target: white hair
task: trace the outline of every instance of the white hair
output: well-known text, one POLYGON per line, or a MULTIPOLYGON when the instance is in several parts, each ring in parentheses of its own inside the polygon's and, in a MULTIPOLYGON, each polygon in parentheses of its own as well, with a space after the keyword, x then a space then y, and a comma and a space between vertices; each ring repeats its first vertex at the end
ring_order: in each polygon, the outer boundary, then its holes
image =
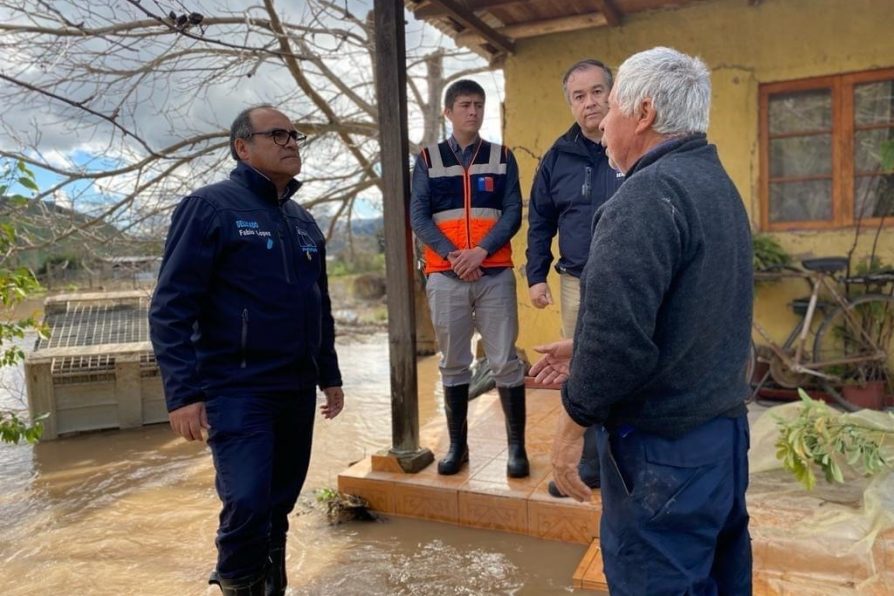
POLYGON ((656 47, 630 56, 619 68, 613 92, 622 113, 627 116, 631 116, 644 100, 650 99, 656 113, 652 129, 664 135, 675 136, 708 131, 711 90, 709 70, 701 60, 667 47, 656 47))

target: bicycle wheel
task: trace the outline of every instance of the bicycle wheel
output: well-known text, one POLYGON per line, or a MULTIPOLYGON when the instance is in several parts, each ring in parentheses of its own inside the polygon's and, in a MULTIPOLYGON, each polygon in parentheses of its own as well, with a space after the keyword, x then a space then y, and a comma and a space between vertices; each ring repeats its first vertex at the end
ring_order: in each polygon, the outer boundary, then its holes
MULTIPOLYGON (((840 378, 860 381, 875 380, 888 380, 888 375, 894 368, 894 297, 877 294, 869 294, 853 299, 846 307, 839 307, 829 314, 818 329, 814 342, 813 357, 814 364, 820 371, 835 375, 840 378)), ((837 383, 826 381, 834 387, 837 383)))

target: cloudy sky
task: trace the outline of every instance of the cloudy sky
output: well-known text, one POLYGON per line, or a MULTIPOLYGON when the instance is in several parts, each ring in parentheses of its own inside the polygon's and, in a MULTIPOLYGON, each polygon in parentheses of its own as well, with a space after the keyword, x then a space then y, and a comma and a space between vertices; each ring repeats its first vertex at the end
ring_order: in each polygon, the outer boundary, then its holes
MULTIPOLYGON (((115 121, 139 137, 127 136, 109 122, 86 113, 56 98, 25 91, 5 80, 0 80, 0 148, 7 153, 22 153, 61 169, 90 171, 124 167, 145 158, 147 154, 195 136, 227 130, 234 116, 247 105, 264 102, 286 106, 292 117, 324 120, 303 94, 297 92, 294 80, 282 65, 269 59, 246 60, 247 48, 271 42, 236 25, 209 25, 207 35, 221 41, 218 58, 191 56, 200 43, 170 35, 131 36, 109 35, 89 40, 32 34, 15 36, 0 28, 0 42, 5 58, 0 74, 52 90, 56 94, 82 103, 98 113, 115 116, 115 121), (158 60, 173 51, 183 53, 178 61, 158 60)), ((64 21, 94 29, 150 18, 126 0, 56 0, 50 4, 55 15, 35 0, 12 2, 0 1, 0 22, 58 29, 64 21)), ((365 101, 373 101, 369 67, 357 47, 342 40, 352 32, 344 23, 316 20, 307 2, 295 0, 276 3, 283 22, 316 28, 311 40, 326 49, 326 66, 365 101)), ((152 168, 129 172, 91 184, 77 182, 59 190, 54 197, 60 202, 76 201, 77 206, 111 200, 137 187, 170 164, 170 159, 152 168)), ((156 14, 197 12, 209 17, 267 17, 255 4, 247 0, 196 0, 189 3, 142 0, 140 7, 156 14)), ((502 75, 498 72, 474 76, 489 91, 483 136, 500 141, 500 104, 502 100, 502 75)), ((210 147, 220 138, 181 149, 177 156, 201 146, 209 150, 205 160, 177 170, 180 188, 194 180, 224 176, 226 171, 208 166, 212 158, 218 162, 227 149, 210 147)), ((440 46, 453 49, 453 41, 407 14, 407 46, 409 54, 440 46)), ((308 156, 303 177, 325 176, 342 157, 337 149, 311 145, 316 155, 308 156)), ((344 93, 325 83, 314 90, 345 112, 354 109, 344 93)), ((370 9, 373 1, 337 0, 333 4, 345 7, 361 21, 370 9)), ((483 65, 482 59, 474 57, 446 64, 447 72, 483 65)), ((421 134, 418 115, 411 110, 411 139, 417 140, 421 134)), ((48 172, 40 172, 40 186, 47 189, 60 178, 48 172)), ((309 72, 317 69, 304 63, 309 72)))

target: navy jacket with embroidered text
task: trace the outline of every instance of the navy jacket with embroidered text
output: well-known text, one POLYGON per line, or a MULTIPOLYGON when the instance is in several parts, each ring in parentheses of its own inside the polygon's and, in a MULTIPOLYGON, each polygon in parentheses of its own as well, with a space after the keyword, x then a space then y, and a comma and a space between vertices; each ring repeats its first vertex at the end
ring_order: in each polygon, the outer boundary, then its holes
POLYGON ((326 277, 324 237, 309 212, 289 198, 301 184, 291 180, 284 197, 278 198, 272 181, 242 162, 231 172, 229 180, 203 187, 184 198, 174 212, 157 286, 149 313, 151 339, 162 375, 168 411, 218 395, 288 392, 317 384, 321 387, 342 385, 334 345, 334 329, 326 277))

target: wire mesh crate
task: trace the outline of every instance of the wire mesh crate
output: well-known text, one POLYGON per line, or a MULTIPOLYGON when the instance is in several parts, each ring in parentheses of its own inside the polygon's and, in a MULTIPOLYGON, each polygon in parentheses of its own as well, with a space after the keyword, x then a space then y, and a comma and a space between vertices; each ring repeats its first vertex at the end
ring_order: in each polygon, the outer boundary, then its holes
POLYGON ((148 337, 148 314, 149 294, 144 291, 57 295, 46 299, 44 321, 50 332, 49 338, 38 340, 33 352, 26 358, 25 369, 31 416, 48 413, 43 437, 45 441, 68 433, 109 428, 128 428, 167 420, 161 380, 148 337))

